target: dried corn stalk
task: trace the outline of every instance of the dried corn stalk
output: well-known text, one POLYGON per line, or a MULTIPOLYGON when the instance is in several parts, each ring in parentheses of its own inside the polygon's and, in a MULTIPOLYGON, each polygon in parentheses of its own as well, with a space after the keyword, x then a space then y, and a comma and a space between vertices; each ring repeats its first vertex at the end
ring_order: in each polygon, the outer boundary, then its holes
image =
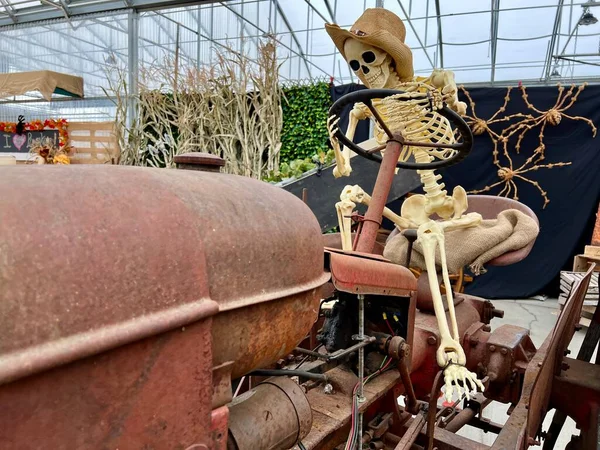
POLYGON ((279 150, 281 146, 282 113, 276 49, 273 39, 266 39, 258 45, 258 58, 251 60, 243 53, 239 53, 231 49, 220 50, 211 65, 198 68, 193 66, 173 68, 176 62, 166 57, 162 63, 140 68, 139 93, 134 99, 127 95, 123 76, 116 78, 122 82, 112 85, 110 92, 116 100, 118 137, 122 151, 121 164, 172 167, 174 155, 190 152, 206 152, 223 157, 226 161, 225 172, 257 178, 265 176, 268 170, 277 170, 279 165, 279 150), (137 119, 128 128, 126 115, 130 101, 135 101, 137 119))

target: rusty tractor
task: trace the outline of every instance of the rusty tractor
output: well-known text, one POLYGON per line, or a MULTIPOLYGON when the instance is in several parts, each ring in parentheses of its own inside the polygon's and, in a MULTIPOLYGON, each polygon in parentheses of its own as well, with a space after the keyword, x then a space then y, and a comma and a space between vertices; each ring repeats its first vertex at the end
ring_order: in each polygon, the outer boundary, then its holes
MULTIPOLYGON (((576 286, 544 344, 536 350, 527 329, 505 324, 493 330, 489 322, 503 314, 487 300, 457 293, 453 302, 468 368, 483 380, 486 391, 447 405, 438 405, 443 378, 435 357, 439 334, 428 287, 406 267, 393 264, 378 254, 376 236, 403 142, 402 134, 390 134, 383 156, 354 148, 360 155, 381 162, 377 183, 352 252, 324 246, 318 222, 303 201, 278 188, 259 181, 218 173, 217 159, 196 154, 180 157, 181 170, 100 166, 22 166, 0 169, 0 292, 0 449, 131 449, 234 450, 367 448, 372 449, 526 449, 544 439, 544 448, 552 449, 566 416, 574 418, 582 433, 570 443, 573 449, 597 449, 599 436, 600 366, 588 362, 597 343, 600 311, 596 315, 577 360, 565 357, 575 329, 591 272, 576 286), (510 404, 508 421, 503 425, 486 420, 481 413, 492 401, 510 404), (498 435, 491 448, 456 433, 467 424, 498 435), (557 409, 550 429, 542 431, 542 421, 551 409, 557 409)), ((451 117, 462 135, 460 151, 468 153, 472 144, 469 128, 457 115, 451 117)))

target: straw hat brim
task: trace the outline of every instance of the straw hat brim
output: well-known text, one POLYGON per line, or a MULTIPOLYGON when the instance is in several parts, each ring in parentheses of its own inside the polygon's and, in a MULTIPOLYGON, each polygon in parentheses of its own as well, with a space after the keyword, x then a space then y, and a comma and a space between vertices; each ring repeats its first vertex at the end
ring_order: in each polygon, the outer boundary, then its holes
POLYGON ((412 53, 409 47, 399 39, 385 30, 378 30, 372 33, 363 35, 358 35, 343 29, 336 24, 325 24, 326 30, 343 57, 347 60, 344 50, 344 44, 347 39, 354 39, 364 43, 381 49, 390 55, 395 63, 395 69, 402 81, 409 81, 414 77, 412 53))

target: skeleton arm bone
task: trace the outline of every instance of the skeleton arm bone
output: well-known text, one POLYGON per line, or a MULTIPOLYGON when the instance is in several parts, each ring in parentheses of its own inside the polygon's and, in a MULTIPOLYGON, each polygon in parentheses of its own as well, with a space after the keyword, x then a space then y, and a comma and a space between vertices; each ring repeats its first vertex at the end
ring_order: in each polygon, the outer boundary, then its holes
MULTIPOLYGON (((353 186, 347 186, 344 190, 349 189, 347 198, 354 202, 364 204, 369 206, 371 201, 371 196, 364 191, 358 184, 353 186)), ((383 216, 394 223, 399 229, 415 228, 419 225, 396 214, 388 208, 384 206, 383 216)))
MULTIPOLYGON (((337 125, 339 118, 332 122, 331 123, 331 117, 328 121, 328 128, 331 142, 335 153, 336 165, 333 171, 334 177, 338 178, 341 176, 349 176, 352 171, 350 163, 350 149, 345 146, 340 150, 340 146, 338 141, 334 135, 337 130, 337 125)), ((369 112, 365 105, 357 102, 349 114, 349 122, 346 137, 352 141, 359 121, 365 119, 369 116, 369 112)))

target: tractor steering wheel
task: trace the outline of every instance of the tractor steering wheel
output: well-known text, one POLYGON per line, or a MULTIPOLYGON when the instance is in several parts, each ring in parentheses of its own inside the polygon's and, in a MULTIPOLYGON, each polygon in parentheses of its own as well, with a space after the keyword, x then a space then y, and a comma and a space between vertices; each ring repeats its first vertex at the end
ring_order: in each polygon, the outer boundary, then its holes
MULTIPOLYGON (((396 166, 399 168, 415 170, 430 170, 450 166, 463 160, 471 151, 473 144, 473 136, 470 128, 460 115, 444 105, 444 107, 435 112, 448 119, 453 128, 457 130, 461 138, 459 142, 453 144, 430 142, 411 142, 400 140, 403 145, 414 147, 418 146, 423 147, 455 150, 453 155, 444 159, 440 159, 427 163, 422 163, 403 161, 397 162, 396 166)), ((330 116, 340 117, 341 113, 347 105, 361 102, 366 105, 381 128, 390 140, 398 140, 398 135, 395 136, 383 120, 373 105, 372 100, 406 93, 402 91, 389 89, 365 89, 347 94, 336 101, 331 107, 329 111, 330 116)), ((378 152, 385 148, 384 144, 373 149, 367 150, 352 141, 338 128, 334 135, 343 145, 366 158, 381 163, 382 157, 378 152)), ((408 101, 410 98, 398 98, 397 101, 408 101)), ((427 92, 422 94, 427 97, 427 92)))

